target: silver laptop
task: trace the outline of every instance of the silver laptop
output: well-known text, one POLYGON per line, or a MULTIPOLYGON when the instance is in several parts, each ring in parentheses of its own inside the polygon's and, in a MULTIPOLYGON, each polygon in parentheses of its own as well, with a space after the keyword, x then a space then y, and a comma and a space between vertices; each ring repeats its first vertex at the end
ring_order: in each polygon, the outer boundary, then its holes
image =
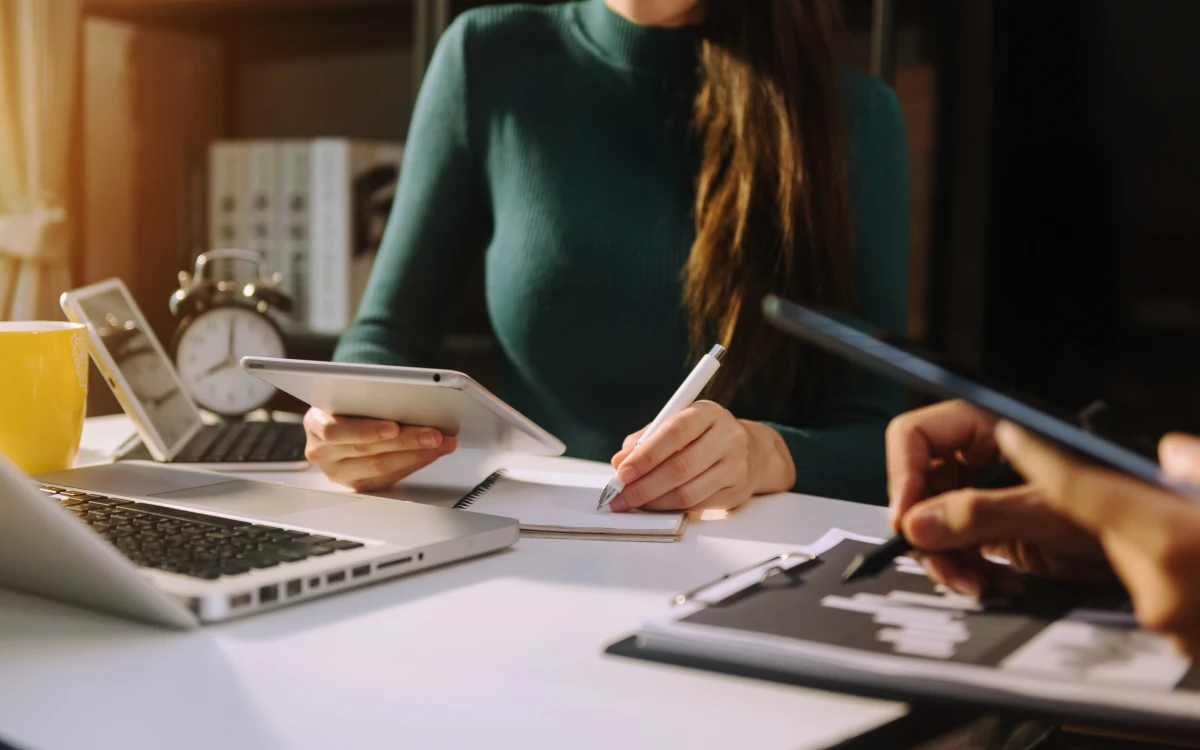
POLYGON ((518 540, 519 524, 513 519, 393 500, 292 488, 142 462, 124 462, 27 477, 0 455, 0 585, 164 626, 187 628, 280 607, 505 548, 518 540))
MULTIPOLYGON (((199 409, 136 302, 120 279, 114 278, 62 294, 61 306, 69 320, 88 325, 90 354, 123 409, 135 425, 137 436, 117 451, 119 460, 141 459, 218 471, 302 470, 309 465, 304 456, 306 436, 299 422, 227 421, 206 425, 199 409)), ((243 378, 250 389, 265 385, 235 367, 236 371, 221 376, 243 378)))

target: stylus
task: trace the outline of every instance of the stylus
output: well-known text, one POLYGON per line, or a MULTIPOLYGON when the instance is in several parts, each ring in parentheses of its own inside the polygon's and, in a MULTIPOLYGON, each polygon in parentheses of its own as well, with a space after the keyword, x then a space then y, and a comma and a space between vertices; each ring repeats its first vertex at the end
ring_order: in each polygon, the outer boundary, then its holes
MULTIPOLYGON (((635 445, 640 445, 650 438, 665 422, 692 404, 719 368, 726 349, 719 345, 714 345, 710 352, 704 355, 667 403, 643 433, 635 445)), ((626 485, 615 475, 603 490, 596 509, 598 511, 607 506, 623 491, 626 485)))

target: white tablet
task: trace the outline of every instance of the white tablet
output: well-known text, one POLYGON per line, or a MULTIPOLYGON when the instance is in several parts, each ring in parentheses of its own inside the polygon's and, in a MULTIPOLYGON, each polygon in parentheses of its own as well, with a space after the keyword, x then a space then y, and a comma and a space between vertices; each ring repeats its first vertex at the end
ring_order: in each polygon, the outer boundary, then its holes
POLYGON ((199 409, 189 395, 161 344, 123 282, 115 278, 61 294, 60 305, 70 321, 86 324, 88 328, 90 353, 124 411, 132 420, 143 442, 155 460, 162 462, 171 461, 204 426, 199 409))
POLYGON ((404 424, 438 428, 443 434, 457 437, 460 447, 511 451, 529 454, 556 456, 565 452, 564 444, 463 373, 449 370, 295 360, 246 356, 241 361, 244 370, 311 405, 335 415, 381 419, 404 424))

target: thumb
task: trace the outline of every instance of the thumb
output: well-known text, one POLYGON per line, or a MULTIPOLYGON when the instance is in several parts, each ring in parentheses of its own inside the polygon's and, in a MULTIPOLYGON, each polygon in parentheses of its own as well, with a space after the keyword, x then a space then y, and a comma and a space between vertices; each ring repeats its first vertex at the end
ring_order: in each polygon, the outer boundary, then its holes
POLYGON ((1040 500, 1028 485, 998 490, 985 490, 970 488, 949 492, 916 505, 903 519, 904 536, 917 549, 928 551, 949 551, 1017 538, 1029 540, 1055 532, 1055 527, 1062 527, 1063 521, 1040 500))
POLYGON ((1200 484, 1200 438, 1179 433, 1173 433, 1164 437, 1159 445, 1160 461, 1165 472, 1173 478, 1190 482, 1196 484, 1200 484))

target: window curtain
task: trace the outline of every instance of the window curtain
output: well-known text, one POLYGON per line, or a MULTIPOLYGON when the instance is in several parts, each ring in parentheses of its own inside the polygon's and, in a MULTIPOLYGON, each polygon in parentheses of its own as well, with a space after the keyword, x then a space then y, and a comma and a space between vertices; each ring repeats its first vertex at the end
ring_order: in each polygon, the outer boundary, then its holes
POLYGON ((61 319, 57 302, 59 294, 70 287, 69 256, 71 221, 65 210, 80 35, 81 0, 0 0, 0 320, 61 319))

